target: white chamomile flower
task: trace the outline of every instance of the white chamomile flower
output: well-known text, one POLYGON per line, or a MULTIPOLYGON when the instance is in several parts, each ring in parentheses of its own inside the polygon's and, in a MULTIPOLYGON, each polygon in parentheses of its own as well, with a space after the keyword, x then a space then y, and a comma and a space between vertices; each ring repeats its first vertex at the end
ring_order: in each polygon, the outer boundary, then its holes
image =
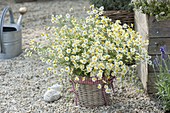
POLYGON ((70 68, 67 66, 65 69, 66 72, 69 72, 70 68))
POLYGON ((82 77, 82 81, 85 81, 85 77, 82 77))
POLYGON ((86 44, 83 43, 82 46, 84 49, 86 46, 86 44))
POLYGON ((59 58, 63 58, 63 54, 59 54, 58 56, 59 58))
POLYGON ((65 59, 64 57, 65 61, 69 61, 69 57, 65 57, 65 59))
POLYGON ((98 73, 97 76, 99 79, 102 79, 102 73, 98 73))
POLYGON ((92 70, 92 68, 91 67, 87 67, 87 72, 91 72, 92 70))
POLYGON ((119 61, 119 65, 123 65, 123 61, 119 61))
POLYGON ((94 82, 98 79, 94 77, 92 79, 93 83, 94 82))
POLYGON ((88 43, 88 39, 85 39, 84 42, 87 43, 88 43))
POLYGON ((71 49, 67 49, 66 51, 67 53, 71 53, 71 49))
POLYGON ((88 26, 85 24, 83 24, 83 28, 86 28, 88 26))
POLYGON ((85 59, 79 61, 83 64, 86 64, 87 60, 85 59))
POLYGON ((104 10, 104 6, 102 6, 98 9, 101 11, 104 10))
POLYGON ((91 7, 93 10, 94 6, 95 5, 90 5, 90 9, 91 7))
POLYGON ((83 70, 84 70, 84 65, 80 65, 80 69, 83 70))
POLYGON ((127 28, 129 26, 127 24, 123 24, 123 28, 127 28))
POLYGON ((76 76, 75 79, 75 81, 79 81, 79 77, 76 76))
POLYGON ((98 67, 96 66, 95 65, 94 70, 98 70, 98 67))
POLYGON ((47 69, 48 71, 52 71, 52 67, 48 67, 47 69))
POLYGON ((85 31, 83 31, 82 36, 88 35, 87 34, 87 32, 85 31))
POLYGON ((98 89, 101 89, 102 88, 101 84, 98 84, 98 89))
POLYGON ((62 67, 60 70, 61 73, 64 73, 64 69, 62 67))
POLYGON ((98 58, 95 56, 92 57, 92 62, 96 62, 98 58))
POLYGON ((111 89, 108 88, 106 89, 105 90, 106 93, 111 93, 111 89))
POLYGON ((79 60, 80 58, 80 56, 76 55, 76 59, 74 60, 79 60))
POLYGON ((98 12, 98 10, 93 10, 93 14, 97 14, 98 12))
POLYGON ((108 85, 104 85, 104 88, 107 89, 108 89, 108 85))

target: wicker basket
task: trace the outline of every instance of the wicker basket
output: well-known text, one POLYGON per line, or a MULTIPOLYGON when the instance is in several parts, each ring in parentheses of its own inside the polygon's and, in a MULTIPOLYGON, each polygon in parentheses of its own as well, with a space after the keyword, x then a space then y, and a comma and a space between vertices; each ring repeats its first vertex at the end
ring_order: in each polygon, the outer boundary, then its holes
MULTIPOLYGON (((90 107, 96 107, 106 105, 110 105, 111 101, 110 102, 111 98, 110 100, 110 94, 107 94, 105 91, 103 82, 100 80, 96 80, 98 81, 94 82, 90 79, 86 79, 85 81, 81 81, 81 80, 77 82, 72 82, 73 84, 73 88, 75 95, 75 100, 76 104, 81 105, 79 106, 90 107), (80 84, 79 85, 79 87, 77 91, 75 89, 75 87, 74 89, 76 83, 80 84), (98 84, 101 84, 102 86, 102 88, 100 89, 97 88, 98 84)), ((110 81, 111 83, 113 82, 111 81, 110 81)))
POLYGON ((125 10, 122 10, 118 11, 105 11, 103 15, 109 17, 111 19, 112 19, 113 22, 117 21, 115 20, 120 20, 122 23, 123 25, 125 23, 129 25, 134 24, 134 12, 130 12, 125 10))

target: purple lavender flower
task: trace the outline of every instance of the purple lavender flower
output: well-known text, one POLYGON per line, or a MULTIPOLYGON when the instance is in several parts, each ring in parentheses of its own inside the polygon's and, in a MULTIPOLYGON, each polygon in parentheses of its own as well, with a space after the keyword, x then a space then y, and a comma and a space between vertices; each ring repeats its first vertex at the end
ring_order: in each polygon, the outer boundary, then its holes
POLYGON ((165 48, 166 47, 162 46, 160 48, 162 59, 165 59, 163 60, 167 59, 168 56, 166 55, 165 48))
POLYGON ((161 46, 163 47, 160 47, 160 50, 162 54, 165 54, 165 47, 161 46))
POLYGON ((160 58, 157 54, 155 57, 153 61, 155 72, 158 68, 158 70, 165 71, 169 73, 170 73, 169 67, 170 65, 170 60, 168 56, 168 54, 166 54, 166 46, 165 45, 160 47, 161 56, 160 58))

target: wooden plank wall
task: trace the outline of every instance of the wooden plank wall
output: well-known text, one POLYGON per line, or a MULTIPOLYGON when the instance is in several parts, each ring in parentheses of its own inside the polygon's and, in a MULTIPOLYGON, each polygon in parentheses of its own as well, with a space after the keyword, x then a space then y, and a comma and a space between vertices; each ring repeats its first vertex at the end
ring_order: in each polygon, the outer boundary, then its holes
MULTIPOLYGON (((135 27, 136 31, 138 31, 143 38, 143 40, 149 39, 149 46, 145 48, 148 49, 148 52, 151 57, 152 55, 152 58, 153 60, 156 55, 160 55, 160 47, 166 45, 167 49, 167 53, 170 54, 170 20, 166 21, 159 21, 159 22, 153 17, 151 17, 136 11, 135 14, 135 27)), ((156 79, 153 69, 153 67, 149 66, 145 63, 141 63, 137 70, 138 70, 138 74, 141 79, 144 88, 147 93, 151 94, 156 92, 155 85, 155 77, 156 79)))

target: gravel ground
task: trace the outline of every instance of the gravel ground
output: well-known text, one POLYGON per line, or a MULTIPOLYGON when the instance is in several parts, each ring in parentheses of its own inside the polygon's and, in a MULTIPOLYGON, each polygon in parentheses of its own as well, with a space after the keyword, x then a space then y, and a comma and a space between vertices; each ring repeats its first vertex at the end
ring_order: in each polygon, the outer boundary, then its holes
MULTIPOLYGON (((163 111, 159 101, 154 100, 149 98, 146 94, 142 92, 137 92, 139 88, 130 83, 125 82, 123 86, 127 87, 122 90, 121 91, 120 86, 118 83, 116 92, 112 96, 112 106, 107 106, 96 108, 87 108, 75 106, 72 99, 66 103, 67 98, 64 95, 60 100, 51 103, 47 103, 43 101, 43 96, 48 87, 56 83, 57 77, 49 73, 44 75, 45 68, 46 70, 46 65, 42 63, 38 60, 33 59, 24 57, 25 51, 19 56, 9 60, 0 60, 0 88, 1 86, 0 95, 0 113, 163 113, 163 111)), ((41 33, 45 32, 44 28, 46 25, 50 25, 50 18, 52 14, 65 14, 72 6, 75 10, 74 14, 80 17, 86 16, 82 11, 82 7, 89 6, 88 1, 84 0, 50 0, 46 1, 38 0, 38 2, 22 3, 15 4, 12 0, 0 0, 0 9, 4 8, 7 4, 11 6, 14 12, 15 18, 18 18, 18 11, 19 7, 24 6, 28 7, 28 13, 24 16, 23 29, 23 51, 29 47, 29 40, 33 38, 40 37, 41 33)))

